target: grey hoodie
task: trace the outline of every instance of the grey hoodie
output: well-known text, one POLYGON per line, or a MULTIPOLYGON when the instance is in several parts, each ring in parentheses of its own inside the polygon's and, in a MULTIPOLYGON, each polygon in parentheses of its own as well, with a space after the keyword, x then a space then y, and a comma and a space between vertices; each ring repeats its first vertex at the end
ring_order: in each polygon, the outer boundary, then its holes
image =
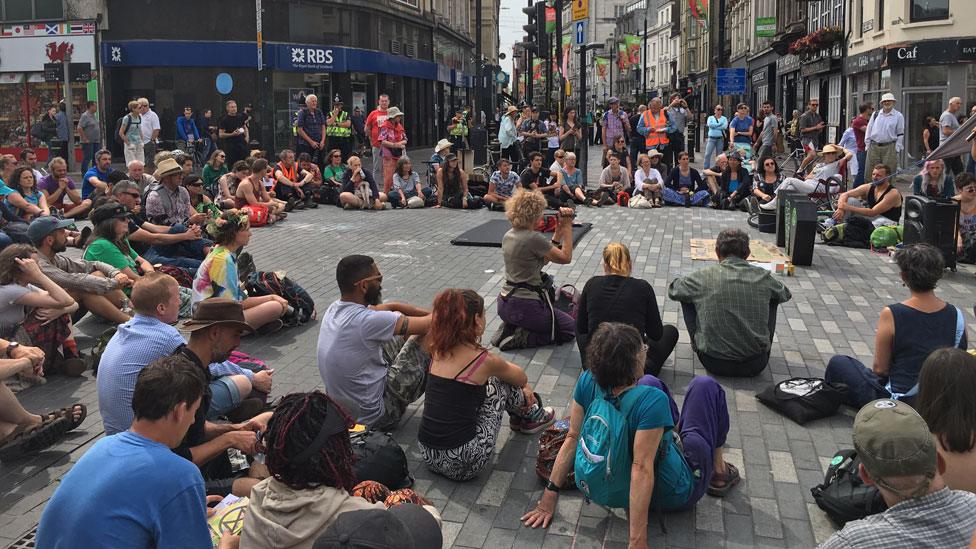
POLYGON ((296 490, 272 478, 267 478, 252 488, 249 507, 241 537, 240 548, 245 549, 274 548, 296 548, 311 549, 315 541, 341 513, 362 509, 386 509, 384 503, 371 503, 362 498, 351 496, 343 490, 324 486, 310 489, 296 490))

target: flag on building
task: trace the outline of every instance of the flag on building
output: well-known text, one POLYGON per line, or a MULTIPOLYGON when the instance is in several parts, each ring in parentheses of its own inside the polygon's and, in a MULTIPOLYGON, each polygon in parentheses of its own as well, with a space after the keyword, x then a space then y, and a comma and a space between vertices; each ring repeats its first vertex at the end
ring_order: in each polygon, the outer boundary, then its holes
POLYGON ((608 73, 610 61, 609 58, 600 57, 596 57, 595 59, 598 75, 602 82, 606 82, 607 80, 608 73))
POLYGON ((545 30, 547 34, 552 33, 556 31, 556 11, 554 7, 545 7, 545 30))
POLYGON ((564 79, 568 80, 568 66, 571 47, 572 37, 568 35, 562 36, 562 74, 564 79))
POLYGON ((620 71, 626 71, 629 65, 629 59, 627 47, 626 43, 621 42, 617 44, 618 49, 617 54, 617 61, 618 67, 620 71))
POLYGON ((697 20, 700 25, 704 25, 707 21, 708 5, 708 0, 689 0, 689 5, 691 12, 693 18, 697 20))
POLYGON ((544 79, 544 59, 534 58, 532 66, 532 76, 533 82, 540 81, 544 79))
POLYGON ((628 58, 630 64, 635 66, 640 65, 641 36, 631 35, 627 35, 624 35, 624 40, 627 50, 628 58))

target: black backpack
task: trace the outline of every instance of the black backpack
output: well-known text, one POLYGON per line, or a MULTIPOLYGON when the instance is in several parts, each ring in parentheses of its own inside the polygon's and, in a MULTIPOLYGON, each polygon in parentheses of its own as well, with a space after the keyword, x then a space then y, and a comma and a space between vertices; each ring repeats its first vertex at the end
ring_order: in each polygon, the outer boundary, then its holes
POLYGON ((840 450, 835 454, 827 471, 823 483, 810 490, 816 503, 839 527, 843 527, 847 522, 857 520, 885 511, 888 507, 877 488, 864 484, 858 473, 859 460, 855 450, 840 450))
POLYGON ((829 417, 835 413, 846 396, 848 387, 844 384, 827 382, 820 378, 804 378, 798 377, 785 380, 768 387, 755 396, 762 403, 802 425, 812 420, 829 417))
POLYGON ((131 117, 128 123, 123 130, 122 125, 128 115, 124 115, 118 119, 115 124, 115 128, 114 137, 116 143, 120 145, 125 145, 124 141, 120 135, 120 130, 126 134, 131 124, 131 117))
POLYGON ((294 313, 281 318, 286 326, 296 326, 304 324, 315 318, 316 314, 314 301, 305 289, 287 277, 280 277, 274 272, 267 272, 257 271, 249 274, 245 283, 245 288, 250 296, 277 295, 284 298, 294 308, 294 313))
POLYGON ((357 433, 351 433, 350 438, 353 453, 356 458, 354 469, 358 482, 369 480, 378 482, 393 490, 412 487, 414 479, 410 474, 406 454, 389 433, 368 430, 357 433))

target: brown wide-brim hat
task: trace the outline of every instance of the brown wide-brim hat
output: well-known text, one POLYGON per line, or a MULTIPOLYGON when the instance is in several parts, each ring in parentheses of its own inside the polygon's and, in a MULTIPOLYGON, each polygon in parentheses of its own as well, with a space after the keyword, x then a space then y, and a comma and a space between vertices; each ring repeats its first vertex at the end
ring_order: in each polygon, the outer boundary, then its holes
POLYGON ((254 328, 246 322, 243 311, 243 307, 240 302, 227 298, 209 298, 198 303, 191 319, 185 321, 181 326, 181 330, 191 332, 216 325, 236 326, 243 330, 245 335, 255 332, 254 328))

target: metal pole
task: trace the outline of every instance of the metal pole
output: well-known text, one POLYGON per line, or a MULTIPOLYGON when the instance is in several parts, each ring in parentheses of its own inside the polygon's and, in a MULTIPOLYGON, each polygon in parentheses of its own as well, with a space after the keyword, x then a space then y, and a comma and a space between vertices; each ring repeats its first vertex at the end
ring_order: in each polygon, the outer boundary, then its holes
POLYGON ((526 72, 527 76, 526 95, 527 99, 526 104, 534 104, 534 66, 533 68, 534 60, 534 56, 530 49, 527 53, 527 68, 526 72))
POLYGON ((647 87, 648 62, 647 55, 647 41, 648 37, 647 16, 645 10, 643 34, 643 53, 642 57, 643 61, 642 74, 642 102, 648 102, 647 96, 648 92, 647 87))
MULTIPOLYGON (((578 91, 579 99, 579 108, 578 113, 582 113, 582 117, 578 116, 578 120, 582 120, 582 127, 584 136, 589 136, 589 128, 586 121, 586 114, 587 73, 586 54, 587 49, 585 45, 581 45, 579 49, 580 56, 579 63, 579 87, 578 91)), ((580 148, 580 157, 577 163, 577 168, 582 171, 582 178, 585 187, 587 180, 587 175, 586 171, 589 145, 589 141, 587 138, 580 148)))
POLYGON ((552 114, 551 101, 553 78, 552 70, 553 58, 552 43, 548 49, 547 47, 546 58, 546 69, 544 73, 546 76, 546 101, 545 99, 546 110, 552 114))
MULTIPOLYGON (((561 72, 563 68, 562 25, 562 0, 555 0, 554 4, 556 11, 556 32, 555 34, 556 62, 561 72)), ((567 75, 560 72, 561 77, 559 81, 557 107, 557 124, 562 118, 563 106, 565 94, 565 83, 567 75)))
POLYGON ((484 74, 482 56, 482 28, 483 24, 482 7, 482 0, 476 0, 475 4, 476 10, 476 25, 477 29, 475 35, 475 55, 477 86, 475 90, 476 97, 474 119, 476 124, 484 124, 481 114, 485 106, 485 89, 484 74))
MULTIPOLYGON (((615 62, 615 60, 611 58, 611 62, 609 64, 609 93, 612 98, 614 94, 613 91, 613 83, 614 79, 613 74, 613 69, 615 62)), ((615 52, 611 52, 611 57, 615 53, 619 56, 619 52, 615 52)), ((616 45, 614 42, 614 48, 616 45)))
POLYGON ((76 167, 74 148, 75 144, 74 137, 73 108, 69 73, 70 71, 71 54, 69 50, 65 55, 63 63, 64 91, 65 114, 68 126, 67 153, 68 158, 64 159, 68 162, 68 168, 70 172, 74 171, 76 167))

